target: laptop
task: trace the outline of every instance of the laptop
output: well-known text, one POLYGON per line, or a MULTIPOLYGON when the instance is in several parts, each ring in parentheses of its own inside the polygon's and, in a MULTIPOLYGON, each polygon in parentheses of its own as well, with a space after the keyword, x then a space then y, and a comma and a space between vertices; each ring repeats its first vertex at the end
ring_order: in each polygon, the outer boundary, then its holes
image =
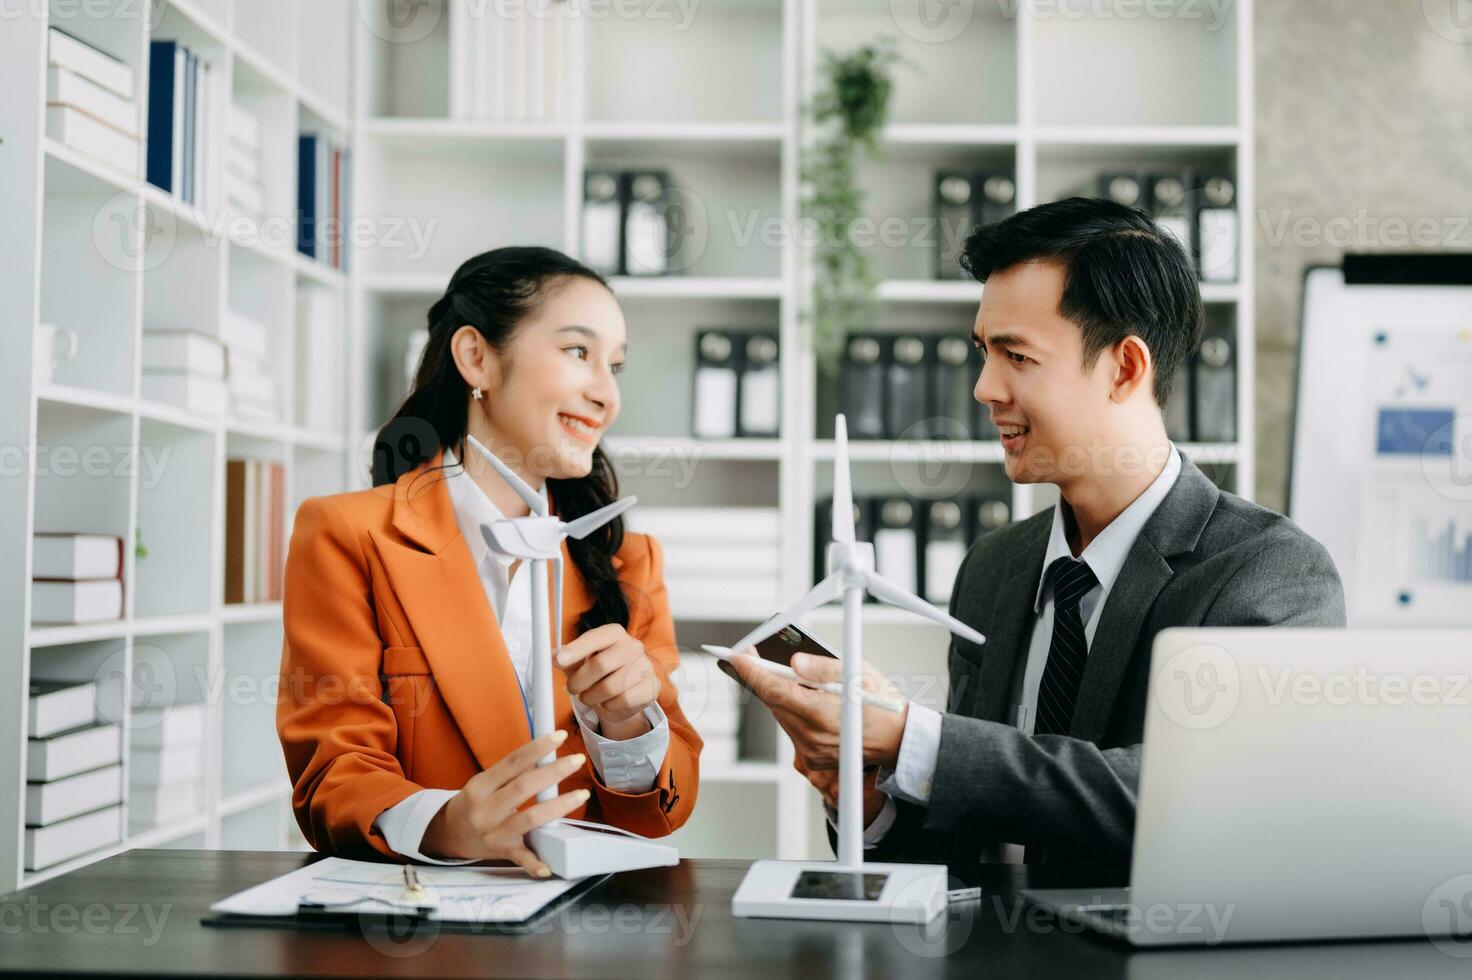
POLYGON ((1026 901, 1053 909, 1063 920, 1139 946, 1412 936, 1446 937, 1472 935, 1472 630, 1166 629, 1154 639, 1129 887, 1120 889, 1037 889, 1023 892, 1026 901))

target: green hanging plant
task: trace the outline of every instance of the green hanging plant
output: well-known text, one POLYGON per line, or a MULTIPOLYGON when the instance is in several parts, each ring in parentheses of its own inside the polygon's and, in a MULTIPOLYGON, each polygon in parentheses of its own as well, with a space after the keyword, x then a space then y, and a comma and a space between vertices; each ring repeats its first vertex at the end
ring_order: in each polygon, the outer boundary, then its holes
POLYGON ((843 336, 853 325, 872 318, 877 311, 878 282, 867 256, 852 240, 853 224, 864 215, 865 194, 856 181, 860 153, 874 158, 879 152, 879 136, 887 119, 893 86, 892 71, 901 61, 892 38, 883 38, 842 55, 825 49, 821 56, 819 89, 807 111, 814 133, 812 145, 805 150, 801 169, 803 220, 816 231, 812 258, 813 289, 810 338, 820 366, 830 371, 836 367, 843 336))

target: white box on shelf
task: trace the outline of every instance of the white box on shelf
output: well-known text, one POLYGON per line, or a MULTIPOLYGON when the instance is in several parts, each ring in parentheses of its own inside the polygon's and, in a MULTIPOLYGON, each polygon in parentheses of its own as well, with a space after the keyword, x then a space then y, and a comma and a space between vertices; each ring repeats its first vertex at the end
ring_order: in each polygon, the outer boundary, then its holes
POLYGON ((226 349, 219 339, 199 331, 191 330, 167 330, 145 329, 143 336, 143 366, 145 371, 180 371, 201 377, 224 378, 226 371, 226 349))
POLYGON ((121 761, 121 734, 117 724, 101 724, 60 733, 44 739, 28 739, 27 751, 26 779, 30 782, 47 782, 121 761))
POLYGON ((112 765, 44 783, 28 783, 26 787, 26 808, 25 821, 28 826, 48 826, 77 815, 120 803, 122 799, 122 765, 112 765))
POLYGON ((193 778, 152 786, 132 785, 129 794, 129 819, 130 827, 137 829, 169 824, 189 817, 199 812, 201 804, 199 781, 193 778))
POLYGON ((78 110, 65 106, 48 106, 46 110, 47 135, 73 149, 113 168, 125 175, 136 179, 139 174, 139 139, 78 110))
POLYGON ((53 26, 48 33, 48 65, 62 67, 104 87, 124 99, 132 99, 134 95, 134 72, 126 63, 75 37, 53 26))
POLYGON ((66 68, 52 65, 47 71, 47 104, 74 108, 122 132, 135 135, 139 132, 138 113, 135 103, 66 68))
POLYGON ((122 809, 119 805, 82 815, 45 827, 29 828, 25 831, 24 864, 26 871, 37 871, 89 852, 118 842, 122 835, 121 821, 122 809))
POLYGON ((261 361, 268 357, 270 344, 269 331, 264 323, 231 310, 226 310, 221 322, 221 339, 228 349, 231 358, 246 357, 261 361))
POLYGON ((33 548, 32 577, 36 579, 56 579, 69 580, 117 578, 122 573, 122 541, 118 536, 81 533, 39 532, 34 535, 33 548))
POLYGON ((32 678, 29 687, 29 704, 27 732, 29 738, 46 738, 52 735, 91 724, 96 719, 97 687, 96 682, 60 681, 32 678))
POLYGON ((203 747, 199 744, 182 744, 157 747, 149 746, 136 746, 131 749, 130 783, 134 786, 155 786, 197 778, 201 772, 203 747))
POLYGON ((133 748, 156 748, 166 746, 191 745, 203 742, 205 736, 206 706, 198 702, 140 709, 134 712, 132 725, 130 729, 130 741, 133 748))
POLYGON ((33 580, 31 591, 32 608, 30 621, 37 624, 77 624, 121 619, 123 612, 123 588, 119 579, 96 579, 81 581, 47 580, 33 580))
POLYGON ((227 395, 224 380, 183 372, 165 372, 144 370, 142 380, 142 392, 144 398, 177 406, 189 412, 216 417, 226 413, 227 395))

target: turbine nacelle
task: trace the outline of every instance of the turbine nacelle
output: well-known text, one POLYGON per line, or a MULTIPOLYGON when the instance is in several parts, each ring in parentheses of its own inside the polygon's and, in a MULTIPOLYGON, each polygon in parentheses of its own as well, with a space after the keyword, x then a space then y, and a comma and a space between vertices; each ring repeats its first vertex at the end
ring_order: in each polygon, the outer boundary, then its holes
POLYGON ((873 543, 868 542, 833 542, 828 545, 826 555, 828 575, 833 575, 840 572, 862 575, 875 570, 875 555, 873 543))

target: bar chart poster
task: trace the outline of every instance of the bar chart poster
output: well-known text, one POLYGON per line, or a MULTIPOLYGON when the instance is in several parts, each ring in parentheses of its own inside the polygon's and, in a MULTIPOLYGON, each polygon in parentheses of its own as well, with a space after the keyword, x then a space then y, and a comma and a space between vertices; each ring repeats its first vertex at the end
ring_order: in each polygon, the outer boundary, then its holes
POLYGON ((1371 442, 1359 506, 1361 553, 1357 562, 1357 581, 1351 587, 1361 623, 1472 624, 1472 327, 1442 327, 1389 326, 1372 331, 1368 339, 1373 349, 1365 410, 1372 413, 1371 442))

